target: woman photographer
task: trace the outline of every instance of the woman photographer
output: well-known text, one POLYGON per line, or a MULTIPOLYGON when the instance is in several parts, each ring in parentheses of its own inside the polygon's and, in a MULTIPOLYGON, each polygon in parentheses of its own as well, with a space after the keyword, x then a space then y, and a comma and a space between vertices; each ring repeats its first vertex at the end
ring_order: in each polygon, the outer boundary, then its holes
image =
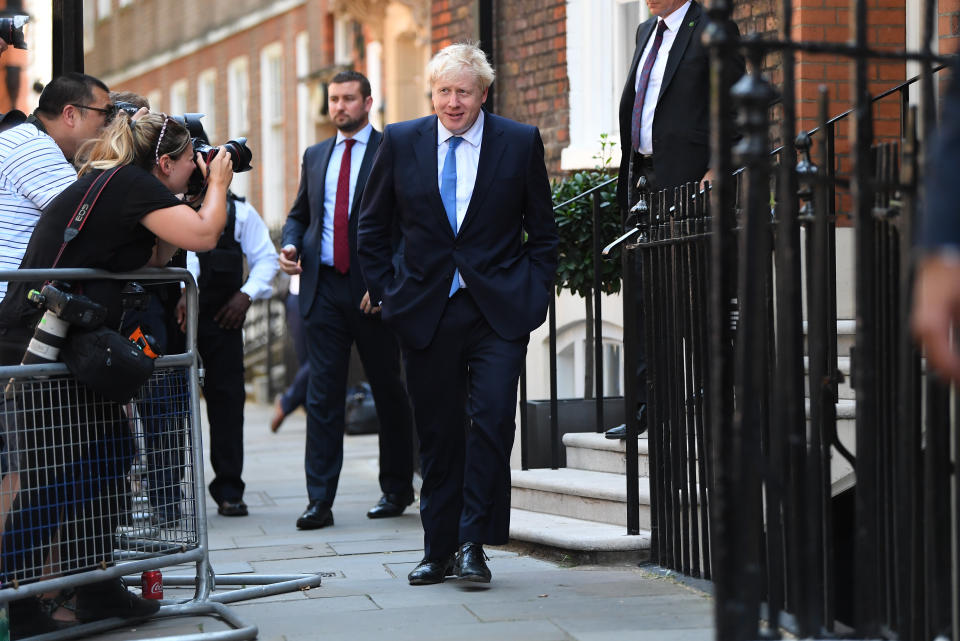
MULTIPOLYGON (((187 128, 167 115, 151 113, 134 120, 121 111, 99 139, 89 142, 77 182, 62 192, 41 215, 20 268, 97 268, 117 272, 165 265, 177 247, 199 252, 214 248, 226 221, 226 192, 233 175, 229 154, 223 149, 207 166, 198 154, 196 160, 187 128), (80 232, 64 245, 64 232, 94 181, 104 171, 120 167, 101 191, 80 232), (190 177, 197 165, 206 176, 206 194, 202 205, 196 211, 174 196, 186 192, 190 177)), ((127 513, 127 475, 136 450, 123 408, 80 386, 59 399, 57 407, 46 407, 21 421, 18 434, 21 486, 3 532, 3 585, 41 578, 45 559, 58 559, 53 572, 66 573, 112 563, 113 538, 122 517, 127 513)), ((0 306, 0 363, 19 364, 42 311, 26 300, 27 292, 43 283, 13 283, 0 306)), ((111 617, 137 618, 153 614, 159 605, 128 592, 119 578, 78 587, 76 614, 82 622, 111 617)), ((41 606, 39 599, 29 598, 11 603, 10 615, 13 638, 53 631, 60 627, 41 606)), ((84 295, 107 308, 106 327, 118 328, 123 314, 120 292, 125 283, 113 280, 92 280, 77 284, 84 295)))

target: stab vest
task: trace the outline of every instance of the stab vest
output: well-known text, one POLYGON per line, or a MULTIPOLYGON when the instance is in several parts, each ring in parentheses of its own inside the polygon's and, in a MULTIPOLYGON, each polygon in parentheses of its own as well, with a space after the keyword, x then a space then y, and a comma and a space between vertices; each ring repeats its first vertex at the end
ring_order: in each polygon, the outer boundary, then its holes
POLYGON ((198 282, 199 294, 199 314, 213 316, 243 285, 243 253, 240 243, 235 239, 236 206, 233 198, 228 198, 228 212, 226 224, 216 247, 210 251, 197 254, 200 267, 200 274, 198 282))

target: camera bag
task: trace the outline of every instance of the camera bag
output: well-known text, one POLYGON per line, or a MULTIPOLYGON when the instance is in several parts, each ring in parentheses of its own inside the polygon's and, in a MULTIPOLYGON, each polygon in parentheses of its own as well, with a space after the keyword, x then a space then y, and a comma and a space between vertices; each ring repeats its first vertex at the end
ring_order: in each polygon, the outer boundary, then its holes
MULTIPOLYGON (((93 329, 71 328, 60 354, 61 360, 78 381, 109 400, 121 404, 129 402, 150 378, 154 369, 154 361, 134 343, 115 330, 104 326, 93 329)), ((64 232, 64 240, 52 266, 56 267, 68 243, 77 236, 88 218, 99 196, 109 181, 121 167, 116 167, 101 173, 88 189, 64 232)))

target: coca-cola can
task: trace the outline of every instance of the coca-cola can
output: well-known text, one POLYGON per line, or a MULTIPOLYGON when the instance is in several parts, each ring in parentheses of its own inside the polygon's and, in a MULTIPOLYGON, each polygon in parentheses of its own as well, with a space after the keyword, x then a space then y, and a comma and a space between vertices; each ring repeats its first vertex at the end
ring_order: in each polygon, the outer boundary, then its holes
POLYGON ((159 600, 163 598, 163 590, 162 575, 159 570, 144 571, 141 577, 142 597, 146 599, 155 599, 159 600))

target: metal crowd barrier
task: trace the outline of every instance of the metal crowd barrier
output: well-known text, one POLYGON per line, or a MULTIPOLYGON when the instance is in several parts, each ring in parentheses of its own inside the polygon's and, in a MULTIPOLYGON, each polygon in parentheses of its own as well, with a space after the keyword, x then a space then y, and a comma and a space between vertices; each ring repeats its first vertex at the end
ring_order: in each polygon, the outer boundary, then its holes
MULTIPOLYGON (((229 641, 257 638, 258 627, 238 618, 223 604, 319 586, 320 574, 216 576, 209 561, 203 472, 197 352, 197 285, 186 269, 146 269, 131 273, 113 273, 89 269, 0 270, 0 281, 27 281, 108 279, 184 283, 187 300, 186 352, 158 358, 152 378, 129 404, 122 406, 105 401, 76 381, 62 364, 0 366, 0 377, 7 389, 1 414, 5 446, 0 455, 0 523, 4 527, 0 557, 0 604, 119 577, 139 579, 140 572, 194 563, 195 575, 163 577, 166 586, 196 586, 192 599, 164 599, 155 617, 212 616, 223 620, 232 629, 160 638, 171 641, 229 641), (214 595, 215 586, 252 585, 214 595)), ((37 641, 74 638, 129 625, 128 619, 110 618, 31 638, 37 641)))

